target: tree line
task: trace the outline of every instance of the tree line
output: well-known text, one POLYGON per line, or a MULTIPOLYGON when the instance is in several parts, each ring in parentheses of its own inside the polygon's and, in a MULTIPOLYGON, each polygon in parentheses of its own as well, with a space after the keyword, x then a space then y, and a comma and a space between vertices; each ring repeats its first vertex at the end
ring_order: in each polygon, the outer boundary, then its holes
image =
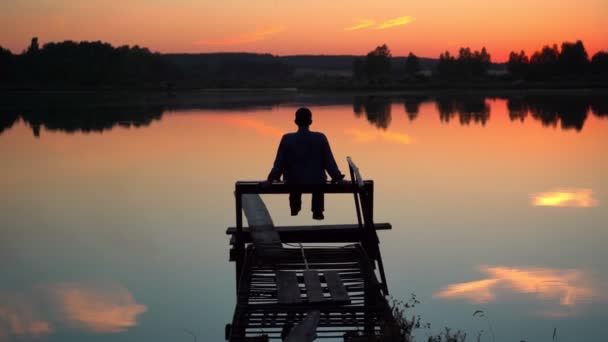
POLYGON ((515 77, 528 80, 549 80, 563 78, 572 78, 605 76, 608 75, 608 52, 600 51, 594 54, 590 59, 584 45, 580 40, 573 43, 569 42, 565 42, 561 44, 561 49, 555 44, 551 46, 546 45, 528 57, 524 51, 510 53, 507 65, 510 73, 515 77))
POLYGON ((362 57, 347 56, 331 59, 320 59, 316 56, 302 56, 280 57, 267 54, 239 53, 183 54, 160 54, 138 46, 114 46, 101 42, 79 42, 67 41, 56 43, 48 43, 41 47, 37 38, 33 38, 29 47, 18 55, 0 46, 0 84, 17 85, 120 86, 147 86, 172 88, 176 84, 185 87, 252 87, 296 85, 304 79, 296 74, 296 68, 311 70, 338 69, 344 64, 345 71, 352 67, 352 77, 360 84, 389 84, 397 82, 423 82, 431 79, 440 81, 517 80, 546 82, 568 80, 608 80, 608 52, 601 51, 589 57, 582 41, 562 43, 560 48, 556 45, 545 46, 528 57, 524 51, 510 53, 508 62, 500 66, 492 63, 491 55, 484 46, 479 51, 463 46, 455 55, 446 50, 434 60, 419 57, 411 52, 405 59, 393 58, 390 48, 385 44, 377 47, 362 57), (498 68, 509 72, 501 74, 489 72, 490 68, 498 68))
MULTIPOLYGON (((599 51, 590 58, 581 40, 573 42, 563 42, 560 50, 557 45, 545 46, 528 57, 523 50, 519 52, 511 52, 506 67, 508 74, 502 78, 509 79, 518 79, 534 81, 547 81, 569 79, 605 79, 608 75, 608 52, 599 51)), ((366 56, 354 59, 352 69, 355 80, 376 84, 388 83, 392 80, 405 79, 426 79, 432 76, 428 74, 423 75, 419 57, 412 53, 408 55, 402 68, 403 74, 395 74, 396 67, 392 62, 392 54, 389 47, 385 43, 369 52, 366 56)), ((461 47, 456 56, 447 51, 440 54, 436 64, 431 72, 433 78, 441 80, 467 80, 486 79, 490 77, 488 72, 492 64, 491 56, 484 46, 481 50, 473 50, 468 47, 461 47)))
POLYGON ((189 84, 196 86, 229 86, 236 83, 244 83, 248 80, 267 82, 273 80, 288 79, 293 71, 276 57, 269 54, 262 55, 256 54, 234 53, 197 55, 155 53, 146 48, 136 46, 123 46, 115 47, 108 43, 100 42, 79 42, 69 41, 48 43, 41 47, 37 38, 33 38, 28 48, 20 54, 15 54, 0 46, 0 82, 5 84, 95 86, 103 85, 134 86, 171 86, 176 83, 189 84))

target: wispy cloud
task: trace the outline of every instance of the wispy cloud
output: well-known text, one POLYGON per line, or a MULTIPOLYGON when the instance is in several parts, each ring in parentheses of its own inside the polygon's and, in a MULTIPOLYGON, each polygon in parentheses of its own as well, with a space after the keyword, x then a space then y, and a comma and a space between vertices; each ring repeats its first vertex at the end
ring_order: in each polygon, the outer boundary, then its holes
POLYGON ((239 35, 224 37, 216 39, 212 39, 202 40, 195 42, 195 45, 237 45, 250 43, 265 40, 275 35, 285 31, 285 27, 281 26, 274 26, 250 32, 247 32, 239 35))
POLYGON ((372 26, 375 24, 375 20, 371 19, 361 19, 356 22, 358 23, 354 25, 349 27, 344 28, 345 31, 352 31, 367 28, 372 26))
POLYGON ((77 284, 63 284, 52 287, 51 291, 60 304, 62 310, 65 314, 68 321, 75 326, 87 330, 100 333, 105 332, 112 333, 125 331, 130 327, 137 325, 137 316, 147 311, 147 306, 137 303, 130 292, 122 286, 117 284, 111 284, 103 286, 88 287, 77 284))
POLYGON ((0 293, 0 341, 7 341, 13 338, 17 339, 26 338, 34 339, 51 333, 53 329, 51 323, 40 316, 29 297, 22 294, 6 293, 0 293))
POLYGON ((364 29, 372 29, 381 30, 406 25, 414 21, 414 17, 410 16, 401 16, 384 21, 376 24, 376 20, 372 19, 359 19, 355 25, 348 27, 344 28, 345 31, 352 31, 364 29))
POLYGON ((595 207, 599 202, 593 198, 593 193, 592 189, 582 188, 576 188, 574 189, 558 189, 554 191, 544 192, 533 194, 531 197, 531 205, 536 206, 569 207, 595 207))
POLYGON ((554 317, 558 315, 566 315, 575 311, 565 311, 564 308, 573 308, 583 302, 600 296, 600 292, 594 285, 589 276, 580 270, 572 269, 539 268, 535 267, 507 267, 503 266, 491 267, 484 266, 480 269, 487 274, 487 278, 470 282, 451 284, 435 294, 436 298, 452 299, 457 298, 465 299, 477 304, 485 303, 496 300, 499 292, 509 290, 521 293, 534 295, 541 299, 557 301, 557 308, 541 311, 541 315, 554 317))
POLYGON ((26 292, 4 291, 0 290, 0 342, 25 339, 32 339, 42 337, 53 333, 58 326, 60 331, 65 326, 76 328, 97 333, 115 333, 124 331, 131 327, 137 325, 138 316, 148 310, 147 306, 136 302, 131 292, 121 285, 116 283, 98 284, 72 283, 55 283, 51 284, 41 284, 26 292))
POLYGON ((403 17, 399 17, 391 19, 381 23, 376 26, 376 29, 385 29, 406 25, 414 21, 414 18, 410 16, 401 16, 403 17))
POLYGON ((365 143, 370 142, 377 140, 382 140, 395 143, 404 144, 412 144, 412 138, 406 134, 396 133, 384 131, 371 131, 355 129, 347 129, 346 133, 354 138, 355 142, 365 143))

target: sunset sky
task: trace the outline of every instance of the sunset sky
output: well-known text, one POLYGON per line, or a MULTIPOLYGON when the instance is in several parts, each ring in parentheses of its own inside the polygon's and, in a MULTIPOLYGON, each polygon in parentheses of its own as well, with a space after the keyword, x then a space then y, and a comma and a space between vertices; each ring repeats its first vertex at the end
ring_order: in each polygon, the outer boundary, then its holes
POLYGON ((396 0, 318 0, 296 1, 262 0, 251 1, 241 0, 205 1, 197 0, 5 0, 0 3, 0 45, 18 54, 26 48, 31 37, 38 36, 43 44, 50 41, 74 40, 107 41, 115 45, 136 44, 161 52, 206 52, 229 51, 264 52, 281 55, 300 54, 363 54, 383 43, 388 44, 394 55, 405 55, 411 51, 420 56, 436 57, 446 49, 455 52, 461 45, 477 49, 486 46, 495 61, 504 61, 511 50, 523 49, 529 53, 544 45, 582 39, 590 55, 600 50, 608 50, 608 25, 604 22, 608 12, 608 2, 604 0, 554 1, 498 0, 494 1, 470 0, 455 1, 443 0, 410 1, 396 0))

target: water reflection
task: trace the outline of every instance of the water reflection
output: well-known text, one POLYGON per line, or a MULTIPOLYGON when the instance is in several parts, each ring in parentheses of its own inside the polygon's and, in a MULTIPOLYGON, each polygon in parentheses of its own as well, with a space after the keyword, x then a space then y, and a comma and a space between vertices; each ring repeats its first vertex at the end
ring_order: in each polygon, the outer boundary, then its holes
POLYGON ((0 292, 0 341, 8 341, 17 338, 38 338, 52 332, 53 328, 50 322, 44 319, 34 306, 29 297, 19 294, 4 292, 0 292))
POLYGON ((570 207, 595 207, 599 202, 594 198, 592 189, 559 189, 554 191, 537 193, 531 196, 531 205, 536 206, 570 207))
POLYGON ((208 119, 212 121, 217 121, 230 126, 238 127, 253 131, 260 135, 268 137, 276 138, 280 138, 285 132, 280 128, 272 126, 259 119, 250 117, 234 115, 224 115, 211 117, 208 119))
POLYGON ((409 121, 414 121, 418 115, 420 110, 420 106, 422 103, 430 100, 428 96, 421 95, 419 96, 416 95, 412 96, 408 96, 404 98, 404 108, 409 121))
POLYGON ((555 127, 559 122, 562 129, 574 129, 578 131, 582 130, 590 105, 590 103, 577 97, 538 95, 526 95, 528 96, 508 98, 508 105, 510 116, 512 120, 518 119, 523 122, 529 113, 534 119, 538 120, 545 126, 550 126, 555 127))
POLYGON ((379 140, 383 140, 383 141, 401 144, 408 144, 412 143, 412 139, 409 135, 391 132, 385 131, 363 130, 353 128, 345 131, 345 133, 353 137, 354 141, 360 143, 364 143, 373 142, 379 140))
POLYGON ((436 100, 436 104, 439 114, 441 122, 449 122, 457 115, 461 125, 468 125, 472 122, 476 124, 478 123, 484 126, 490 118, 490 107, 485 98, 481 96, 466 96, 462 97, 438 97, 436 100))
POLYGON ((353 103, 353 110, 356 116, 361 116, 364 112, 368 122, 369 122, 379 128, 383 129, 387 129, 391 122, 391 98, 387 96, 355 96, 353 103))
POLYGON ((487 275, 485 279, 462 283, 451 284, 434 295, 438 298, 451 299, 465 299, 476 304, 481 304, 494 301, 501 295, 505 295, 509 291, 533 295, 540 299, 556 302, 557 308, 541 311, 549 315, 558 313, 562 314, 575 311, 564 311, 563 308, 572 308, 589 300, 600 297, 600 293, 588 275, 581 270, 573 269, 566 269, 526 267, 512 267, 500 266, 492 267, 482 266, 481 271, 487 275))
POLYGON ((122 332, 136 325, 138 316, 147 311, 147 307, 136 302, 132 294, 122 285, 112 283, 101 285, 97 285, 74 283, 62 283, 58 284, 43 284, 26 293, 11 291, 0 292, 0 341, 11 340, 18 338, 38 338, 52 333, 63 328, 72 328, 97 333, 115 333, 122 332))
POLYGON ((124 331, 128 328, 136 325, 138 316, 147 310, 146 306, 135 302, 133 295, 123 286, 116 284, 110 284, 103 286, 85 286, 78 284, 61 284, 48 289, 65 315, 65 319, 73 326, 81 329, 99 333, 115 333, 124 331))
MULTIPOLYGON (((506 99, 510 120, 523 122, 530 117, 548 127, 560 127, 565 130, 582 130, 589 111, 598 117, 608 117, 608 105, 603 94, 520 94, 492 97, 470 94, 428 94, 355 96, 342 94, 310 95, 294 92, 217 93, 185 94, 174 97, 152 94, 145 95, 137 94, 73 96, 64 94, 60 96, 42 95, 17 96, 0 98, 0 135, 21 119, 30 126, 34 135, 39 137, 41 129, 88 133, 109 130, 117 126, 130 127, 146 126, 172 110, 216 109, 267 110, 284 104, 293 105, 322 106, 351 104, 356 117, 364 117, 375 127, 386 130, 392 122, 392 103, 403 103, 404 112, 410 121, 414 121, 420 113, 420 105, 426 102, 434 103, 441 122, 450 123, 457 120, 462 125, 478 124, 484 127, 490 119, 492 108, 488 100, 500 98, 506 99)), ((242 125, 258 125, 240 118, 242 125)))

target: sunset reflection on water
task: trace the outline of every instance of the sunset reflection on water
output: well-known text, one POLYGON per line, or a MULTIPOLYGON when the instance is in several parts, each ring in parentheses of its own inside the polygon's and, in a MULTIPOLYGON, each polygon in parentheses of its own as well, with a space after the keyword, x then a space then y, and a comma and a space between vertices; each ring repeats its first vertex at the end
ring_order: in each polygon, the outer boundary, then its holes
POLYGON ((71 328, 96 333, 115 333, 122 332, 137 325, 138 316, 147 311, 147 306, 137 303, 131 293, 124 286, 114 283, 102 284, 59 283, 55 284, 43 284, 26 293, 11 291, 0 292, 0 341, 10 341, 23 338, 31 339, 45 336, 55 332, 71 328))
MULTIPOLYGON (((442 325, 464 330, 472 337, 479 328, 470 313, 482 308, 494 321, 497 341, 542 340, 557 319, 567 317, 569 325, 561 325, 561 340, 595 340, 602 336, 608 274, 605 268, 608 218, 601 205, 606 202, 608 165, 608 115, 596 110, 582 117, 567 115, 567 105, 562 116, 537 116, 546 107, 527 105, 529 114, 517 116, 515 99, 389 99, 378 97, 337 104, 323 98, 298 97, 291 103, 248 107, 212 106, 171 110, 101 111, 94 122, 79 114, 96 106, 70 110, 63 120, 26 110, 0 134, 0 154, 4 163, 0 171, 0 270, 0 342, 40 338, 50 342, 68 342, 92 339, 119 341, 167 341, 187 339, 180 327, 193 330, 201 341, 223 340, 225 324, 234 317, 234 267, 225 259, 229 245, 224 228, 234 225, 234 181, 264 179, 273 163, 281 135, 295 131, 294 112, 300 106, 309 106, 314 114, 311 130, 325 133, 342 172, 349 170, 344 157, 352 156, 366 178, 374 180, 374 217, 377 222, 390 222, 394 229, 378 233, 389 286, 393 298, 404 299, 414 292, 422 303, 414 312, 435 325, 432 334, 442 325), (129 128, 113 123, 114 116, 133 123, 129 128), (470 267, 485 262, 480 273, 470 267), (39 138, 32 134, 33 127, 39 127, 39 138)), ((309 215, 290 216, 287 198, 271 195, 263 197, 276 225, 318 225, 309 215)), ((352 199, 327 195, 325 224, 357 223, 352 199)))
POLYGON ((533 206, 571 207, 593 207, 598 205, 598 201, 594 198, 592 189, 561 189, 553 191, 538 193, 531 196, 531 201, 533 206))
POLYGON ((587 301, 601 297, 601 293, 588 274, 580 270, 574 269, 564 269, 532 267, 481 266, 480 270, 487 275, 485 279, 449 285, 435 294, 435 298, 452 299, 464 299, 476 304, 482 304, 497 300, 502 295, 512 292, 533 295, 540 299, 556 303, 564 307, 575 307, 587 301))

